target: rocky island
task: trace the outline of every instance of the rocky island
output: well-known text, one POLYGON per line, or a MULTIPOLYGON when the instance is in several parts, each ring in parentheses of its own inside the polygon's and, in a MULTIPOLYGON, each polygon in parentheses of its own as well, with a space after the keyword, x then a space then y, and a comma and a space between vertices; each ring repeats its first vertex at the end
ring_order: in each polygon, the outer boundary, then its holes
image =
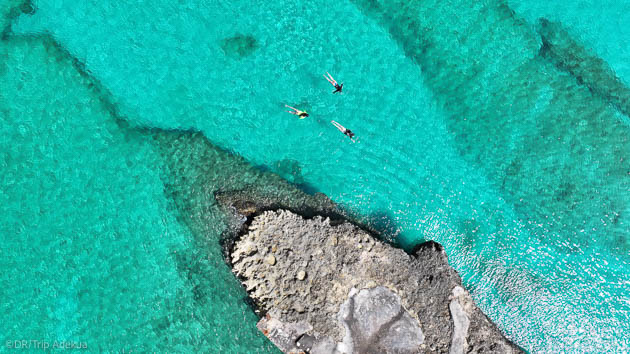
POLYGON ((235 274, 242 282, 261 317, 258 327, 284 353, 482 353, 516 353, 522 351, 505 338, 495 325, 483 314, 463 287, 459 276, 449 265, 442 246, 432 241, 419 245, 412 255, 379 240, 370 233, 349 222, 320 216, 303 217, 290 211, 279 209, 252 213, 243 228, 241 234, 229 248, 227 256, 235 274))

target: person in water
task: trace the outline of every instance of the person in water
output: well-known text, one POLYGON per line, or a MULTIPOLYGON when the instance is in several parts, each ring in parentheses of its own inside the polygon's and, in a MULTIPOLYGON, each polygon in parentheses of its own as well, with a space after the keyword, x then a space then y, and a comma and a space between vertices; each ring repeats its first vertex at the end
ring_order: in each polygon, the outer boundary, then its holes
POLYGON ((285 107, 290 108, 293 110, 291 111, 286 111, 289 113, 296 115, 300 117, 300 119, 303 119, 309 116, 309 114, 305 111, 298 110, 297 108, 292 107, 285 104, 285 107))
POLYGON ((333 92, 333 94, 338 93, 336 92, 342 93, 343 83, 339 84, 338 83, 327 71, 325 76, 324 74, 324 76, 327 81, 333 85, 335 89, 333 92))
POLYGON ((344 127, 340 124, 334 120, 330 122, 345 135, 349 137, 354 143, 356 141, 353 139, 355 135, 352 131, 344 127))

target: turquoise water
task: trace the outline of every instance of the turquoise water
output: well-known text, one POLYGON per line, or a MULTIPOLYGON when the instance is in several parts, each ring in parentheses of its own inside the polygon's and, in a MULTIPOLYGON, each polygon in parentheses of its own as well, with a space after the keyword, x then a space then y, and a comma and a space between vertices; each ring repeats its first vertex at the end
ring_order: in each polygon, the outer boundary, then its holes
MULTIPOLYGON (((2 351, 7 350, 6 341, 24 340, 57 341, 85 342, 91 351, 166 351, 189 352, 196 350, 227 352, 271 351, 272 347, 254 326, 256 318, 242 300, 245 294, 224 263, 218 247, 208 248, 197 241, 165 194, 169 164, 153 143, 154 139, 175 139, 142 133, 116 121, 90 80, 81 76, 67 56, 48 40, 18 38, 1 42, 2 64, 0 106, 2 113, 0 152, 2 171, 0 201, 2 205, 0 279, 2 351)), ((216 216, 208 221, 215 229, 209 241, 225 228, 216 216)), ((218 168, 224 155, 215 153, 213 157, 218 168)), ((198 153, 191 142, 186 153, 198 153)))
POLYGON ((150 350, 155 351, 230 350, 247 351, 251 348, 271 348, 254 326, 256 318, 242 301, 244 294, 222 260, 220 250, 207 251, 196 245, 190 231, 180 223, 164 192, 163 173, 165 163, 146 136, 120 127, 72 65, 48 42, 33 40, 14 40, 3 46, 2 98, 0 104, 3 114, 1 152, 2 170, 2 254, 0 266, 3 270, 1 291, 3 349, 6 340, 31 340, 85 342, 92 351, 150 350))
POLYGON ((82 339, 108 349, 250 351, 271 349, 254 328, 255 318, 240 301, 244 295, 222 261, 215 241, 225 227, 209 193, 190 193, 187 188, 210 191, 239 178, 265 184, 232 157, 182 138, 132 128, 196 129, 220 147, 244 157, 251 164, 271 169, 308 189, 324 192, 354 215, 390 233, 406 248, 430 238, 444 244, 453 264, 486 314, 516 343, 533 352, 630 350, 626 333, 630 333, 630 200, 628 123, 605 97, 591 93, 578 79, 539 54, 542 42, 536 31, 538 16, 561 23, 588 52, 604 59, 623 81, 627 82, 628 35, 610 30, 611 15, 620 27, 629 20, 617 5, 577 6, 537 2, 465 1, 276 1, 272 2, 224 1, 79 2, 66 0, 33 1, 35 12, 12 19, 11 33, 4 41, 2 92, 3 118, 3 209, 3 269, 15 269, 3 277, 3 312, 20 320, 2 324, 6 338, 32 337, 82 339), (111 110, 65 55, 77 57, 83 70, 107 90, 111 110), (343 95, 333 95, 322 75, 326 70, 345 83, 343 95), (308 109, 312 117, 300 121, 282 111, 284 103, 308 109), (331 118, 354 130, 359 140, 355 145, 330 125, 331 118), (26 36, 49 34, 69 53, 59 52, 51 41, 26 36), (35 283, 33 289, 9 285, 35 283))

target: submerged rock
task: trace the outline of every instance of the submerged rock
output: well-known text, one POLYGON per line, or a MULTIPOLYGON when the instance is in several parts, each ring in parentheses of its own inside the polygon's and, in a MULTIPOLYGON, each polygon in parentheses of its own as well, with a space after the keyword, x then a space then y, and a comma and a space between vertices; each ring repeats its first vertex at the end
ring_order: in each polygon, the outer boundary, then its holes
POLYGON ((585 45, 574 39, 560 23, 541 18, 538 24, 537 29, 543 44, 540 51, 541 56, 548 59, 556 66, 574 76, 579 83, 589 88, 592 92, 597 94, 614 106, 623 114, 630 118, 630 88, 627 87, 606 62, 587 49, 585 45))
POLYGON ((235 243, 231 256, 234 273, 242 280, 252 299, 267 312, 258 327, 284 352, 339 353, 351 353, 490 352, 513 353, 521 350, 509 342, 477 307, 462 286, 460 278, 449 265, 443 248, 433 241, 420 245, 412 256, 377 240, 366 232, 347 222, 332 227, 329 219, 316 216, 309 220, 285 210, 265 212, 254 218, 242 238, 235 243), (271 255, 276 261, 272 264, 267 261, 271 255))
POLYGON ((235 58, 241 58, 246 57, 254 53, 258 47, 258 41, 254 37, 250 35, 236 34, 235 36, 223 39, 221 42, 221 47, 226 55, 235 58))

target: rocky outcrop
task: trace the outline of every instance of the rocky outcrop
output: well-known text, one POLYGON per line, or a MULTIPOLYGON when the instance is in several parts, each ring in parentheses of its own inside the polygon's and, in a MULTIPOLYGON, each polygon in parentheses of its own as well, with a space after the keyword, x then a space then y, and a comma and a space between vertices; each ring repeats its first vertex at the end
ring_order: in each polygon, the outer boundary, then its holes
POLYGON ((250 296, 266 313, 258 326, 283 352, 340 353, 405 353, 438 352, 446 353, 495 352, 510 353, 521 351, 503 337, 501 333, 475 305, 470 296, 462 287, 460 278, 448 264, 445 252, 439 244, 431 242, 421 245, 412 255, 377 240, 370 234, 347 222, 332 226, 329 219, 317 216, 307 220, 287 210, 265 211, 253 219, 239 241, 235 243, 230 255, 234 272, 242 281, 250 296))

